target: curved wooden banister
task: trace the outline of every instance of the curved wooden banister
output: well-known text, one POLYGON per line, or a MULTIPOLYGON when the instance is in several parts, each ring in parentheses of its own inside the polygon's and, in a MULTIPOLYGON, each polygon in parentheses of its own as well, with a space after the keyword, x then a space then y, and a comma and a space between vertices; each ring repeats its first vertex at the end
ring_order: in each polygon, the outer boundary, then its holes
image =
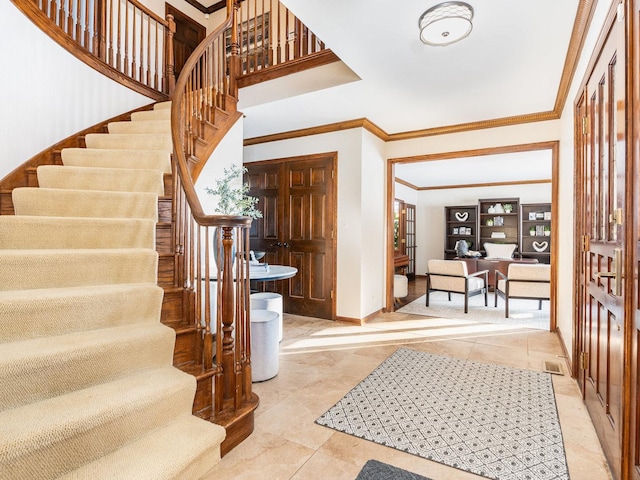
POLYGON ((60 45, 95 70, 143 95, 158 101, 168 100, 175 83, 173 59, 173 35, 175 31, 175 24, 172 18, 163 19, 136 0, 76 0, 72 3, 31 0, 11 0, 31 21, 60 45), (132 20, 121 23, 122 19, 106 12, 109 5, 113 9, 122 2, 134 9, 132 20), (120 30, 127 31, 126 35, 120 35, 120 30), (73 11, 65 11, 68 7, 73 11), (91 11, 93 16, 89 17, 91 11))
POLYGON ((177 80, 172 101, 171 125, 174 148, 174 216, 176 220, 175 243, 177 281, 187 294, 183 309, 197 331, 197 338, 202 340, 197 348, 195 361, 201 363, 204 371, 214 371, 214 396, 210 420, 225 427, 228 435, 221 446, 223 456, 253 431, 253 412, 258 404, 258 399, 251 389, 251 367, 249 281, 249 229, 253 220, 249 217, 205 214, 193 184, 212 150, 238 117, 236 107, 237 44, 231 46, 231 57, 226 56, 225 31, 229 28, 235 29, 235 13, 237 7, 232 0, 227 0, 227 17, 225 22, 211 33, 194 51, 185 63, 177 80))

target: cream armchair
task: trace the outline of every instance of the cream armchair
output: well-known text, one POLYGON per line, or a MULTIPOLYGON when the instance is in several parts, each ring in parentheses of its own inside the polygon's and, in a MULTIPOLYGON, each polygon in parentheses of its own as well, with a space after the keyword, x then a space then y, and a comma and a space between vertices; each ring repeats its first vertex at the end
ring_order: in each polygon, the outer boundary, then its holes
POLYGON ((496 270, 495 273, 495 302, 494 306, 497 307, 499 296, 505 299, 505 318, 509 318, 509 299, 531 299, 538 300, 538 308, 542 310, 542 300, 550 300, 550 265, 544 264, 527 264, 523 265, 515 264, 510 264, 506 275, 496 270))
POLYGON ((488 280, 488 270, 483 270, 472 274, 468 274, 467 265, 465 261, 447 260, 439 260, 433 259, 428 261, 426 301, 426 306, 429 306, 430 291, 443 291, 447 292, 449 301, 451 301, 451 293, 460 293, 464 295, 464 313, 468 313, 468 299, 472 296, 484 293, 485 306, 488 306, 488 296, 487 292, 488 280))

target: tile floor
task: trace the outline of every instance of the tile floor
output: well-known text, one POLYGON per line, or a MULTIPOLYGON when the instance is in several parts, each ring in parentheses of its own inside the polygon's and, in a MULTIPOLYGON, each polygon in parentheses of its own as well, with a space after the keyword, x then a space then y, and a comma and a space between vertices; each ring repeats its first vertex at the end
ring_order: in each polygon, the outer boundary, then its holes
POLYGON ((312 480, 353 480, 368 459, 376 459, 436 480, 470 480, 483 478, 317 425, 313 422, 401 345, 422 351, 522 368, 543 370, 543 361, 550 360, 561 364, 565 375, 553 377, 571 480, 606 480, 611 478, 603 454, 575 382, 568 375, 557 336, 549 332, 516 328, 488 329, 481 324, 467 325, 453 320, 426 318, 408 314, 389 313, 380 315, 364 325, 359 326, 285 314, 285 335, 280 347, 280 374, 268 381, 254 384, 254 390, 260 398, 260 405, 256 411, 255 429, 252 435, 228 454, 212 472, 211 479, 312 480))

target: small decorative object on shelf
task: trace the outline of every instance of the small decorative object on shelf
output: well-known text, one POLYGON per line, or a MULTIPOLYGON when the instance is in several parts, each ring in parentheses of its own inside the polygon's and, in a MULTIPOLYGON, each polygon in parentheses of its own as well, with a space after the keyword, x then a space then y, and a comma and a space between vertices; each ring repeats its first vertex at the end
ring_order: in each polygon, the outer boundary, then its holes
POLYGON ((489 218, 489 219, 486 220, 486 225, 489 226, 493 226, 494 224, 494 219, 489 218))
POLYGON ((467 220, 469 216, 469 212, 455 212, 455 217, 458 221, 463 222, 467 220))
POLYGON ((544 236, 550 236, 551 232, 550 230, 550 226, 545 225, 544 228, 544 236))
POLYGON ((454 227, 453 230, 453 235, 458 235, 459 233, 459 229, 458 227, 454 227))
POLYGON ((551 212, 549 211, 545 211, 544 214, 544 220, 551 220, 551 212))
POLYGON ((493 221, 493 225, 496 226, 503 226, 504 224, 504 217, 500 216, 496 216, 498 217, 494 217, 493 221))
POLYGON ((536 228, 535 226, 531 226, 529 229, 529 235, 532 236, 536 236, 536 228))
POLYGON ((550 244, 546 241, 539 242, 537 241, 532 242, 532 246, 535 251, 540 253, 546 251, 549 245, 550 244))
POLYGON ((513 206, 511 204, 507 203, 503 206, 505 214, 506 213, 511 213, 513 209, 513 206))

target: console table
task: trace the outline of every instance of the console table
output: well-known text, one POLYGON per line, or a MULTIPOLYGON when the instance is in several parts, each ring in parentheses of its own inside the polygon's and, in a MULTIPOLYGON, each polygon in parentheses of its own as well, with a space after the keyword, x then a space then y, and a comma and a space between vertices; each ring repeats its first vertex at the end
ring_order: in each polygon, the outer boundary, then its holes
POLYGON ((508 266, 512 263, 538 264, 538 260, 534 258, 524 258, 518 259, 514 258, 510 259, 497 259, 475 258, 456 258, 454 259, 464 261, 467 265, 468 274, 483 270, 488 270, 488 281, 490 289, 493 289, 495 285, 495 271, 497 270, 506 275, 507 275, 508 266))

